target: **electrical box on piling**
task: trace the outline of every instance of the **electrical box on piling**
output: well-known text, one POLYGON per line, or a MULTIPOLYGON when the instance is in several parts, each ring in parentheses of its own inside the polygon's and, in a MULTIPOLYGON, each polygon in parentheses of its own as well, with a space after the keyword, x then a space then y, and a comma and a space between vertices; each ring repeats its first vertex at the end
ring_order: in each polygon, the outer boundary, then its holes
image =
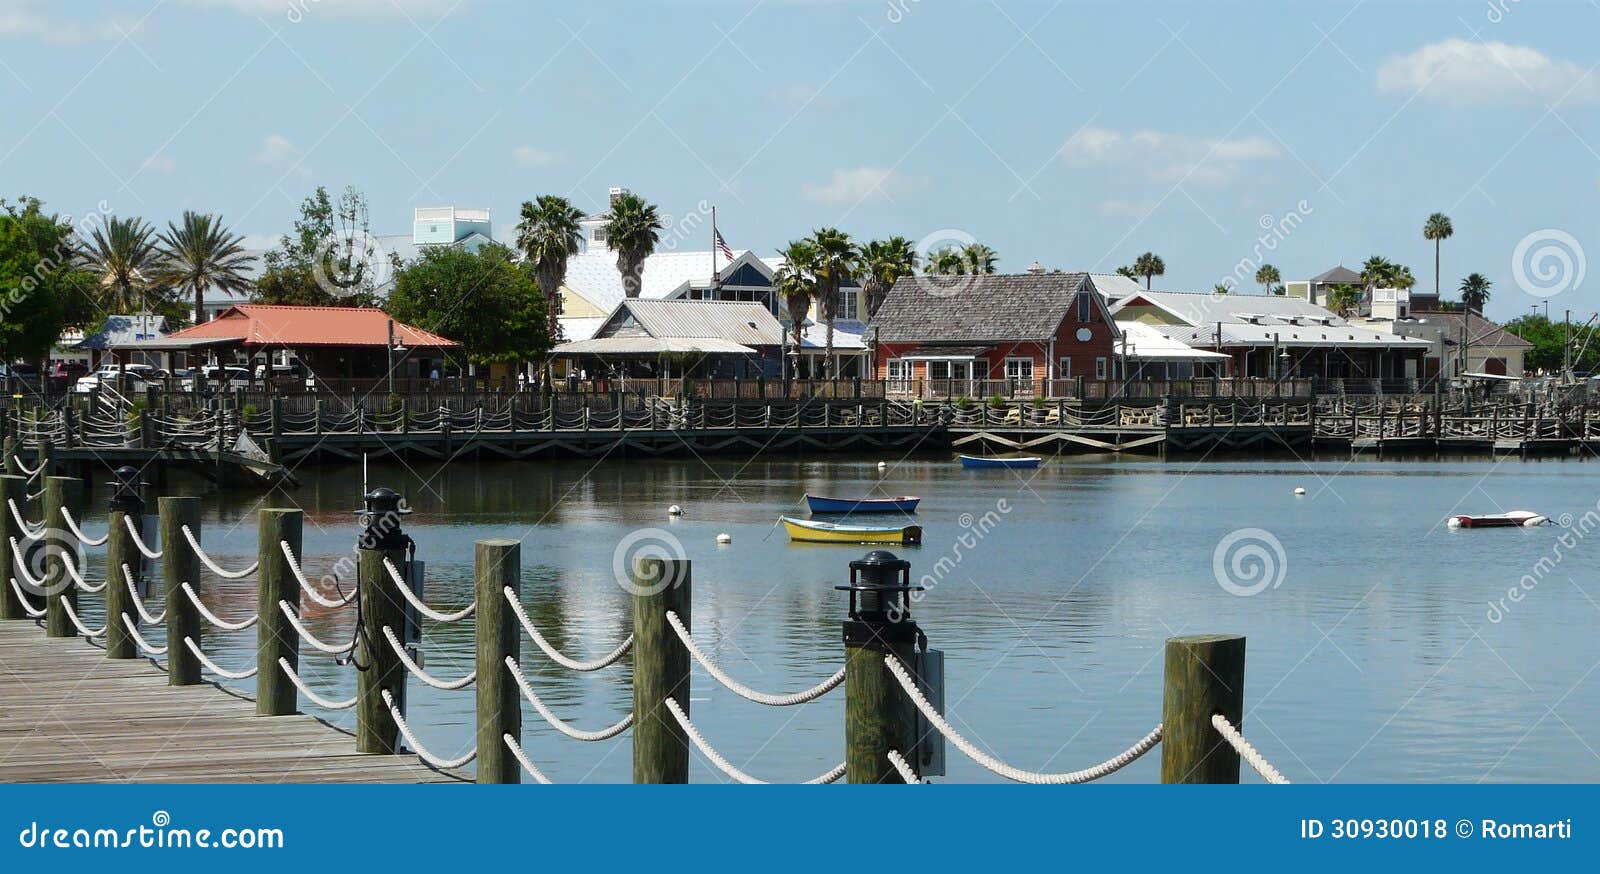
MULTIPOLYGON (((920 777, 946 776, 945 736, 926 719, 919 710, 917 716, 917 730, 918 742, 915 766, 920 777)), ((928 649, 925 642, 917 654, 915 672, 919 687, 938 714, 944 715, 945 697, 944 651, 928 649)))

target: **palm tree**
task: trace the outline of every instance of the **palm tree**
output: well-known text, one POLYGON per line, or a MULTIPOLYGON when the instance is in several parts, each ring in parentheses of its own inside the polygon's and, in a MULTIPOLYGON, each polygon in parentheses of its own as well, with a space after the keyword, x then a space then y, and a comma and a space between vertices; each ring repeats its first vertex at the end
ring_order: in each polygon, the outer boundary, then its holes
POLYGON ((1147 291, 1151 286, 1152 276, 1164 275, 1165 271, 1164 261, 1157 255, 1152 252, 1146 252, 1136 258, 1132 268, 1135 274, 1144 278, 1147 291))
POLYGON ((224 226, 220 216, 184 211, 180 226, 169 222, 168 231, 161 236, 162 253, 166 261, 160 277, 181 293, 187 291, 193 295, 195 324, 204 322, 204 292, 209 286, 228 292, 244 292, 251 285, 245 273, 256 259, 244 253, 243 237, 232 233, 224 226))
POLYGON ((1442 241, 1453 236, 1453 226, 1449 217, 1442 213, 1436 212, 1427 217, 1423 230, 1423 237, 1436 243, 1436 271, 1435 296, 1440 295, 1440 262, 1442 241))
POLYGON ((1363 263, 1360 275, 1363 283, 1369 291, 1380 286, 1388 285, 1398 269, 1396 265, 1379 255, 1372 255, 1363 263))
POLYGON ((1329 308, 1341 316, 1348 316, 1358 308, 1361 300, 1361 290, 1345 282, 1331 287, 1329 294, 1329 308))
POLYGON ((569 258, 580 250, 581 234, 580 221, 584 215, 565 198, 554 195, 541 195, 533 202, 523 202, 521 209, 521 221, 517 227, 517 246, 534 265, 536 282, 546 300, 549 335, 553 343, 559 341, 560 286, 565 277, 569 258))
POLYGON ((995 273, 998 256, 997 252, 987 245, 977 242, 967 244, 959 251, 966 264, 966 273, 977 275, 986 275, 995 273))
POLYGON ((930 253, 926 269, 929 274, 942 275, 964 275, 967 271, 968 264, 961 251, 952 246, 946 246, 938 250, 930 253))
POLYGON ((1116 274, 1130 279, 1137 280, 1140 278, 1133 266, 1129 265, 1116 268, 1116 274))
POLYGON ((115 314, 149 310, 148 296, 155 277, 161 272, 163 261, 159 238, 154 227, 138 217, 119 218, 112 215, 102 227, 95 227, 83 246, 83 255, 89 269, 99 275, 99 306, 107 312, 115 314))
POLYGON ((1464 308, 1471 312, 1476 312, 1481 318, 1484 307, 1490 298, 1490 289, 1493 283, 1482 274, 1474 272, 1468 275, 1461 283, 1459 287, 1461 302, 1464 308))
POLYGON ((1257 283, 1263 286, 1266 293, 1271 294, 1274 288, 1281 280, 1280 270, 1271 264, 1263 264, 1257 271, 1254 278, 1257 283))
POLYGON ((1225 295, 1230 293, 1230 289, 1228 285, 1224 283, 1219 283, 1214 285, 1212 292, 1215 295, 1225 295))
POLYGON ((1388 284, 1396 289, 1407 290, 1413 288, 1416 282, 1414 275, 1408 266, 1402 265, 1395 265, 1388 278, 1388 284))
POLYGON ((638 298, 641 292, 644 261, 652 254, 659 239, 659 231, 664 227, 656 207, 637 195, 630 193, 621 196, 612 204, 605 229, 608 244, 618 251, 617 262, 626 298, 638 298))
POLYGON ((834 327, 841 286, 859 270, 860 252, 847 234, 835 228, 828 227, 815 230, 809 239, 815 253, 813 264, 819 313, 825 326, 825 341, 824 362, 825 372, 829 377, 833 376, 833 350, 834 327))
POLYGON ((867 314, 869 320, 875 315, 883 300, 899 279, 912 275, 918 266, 919 258, 914 246, 906 237, 894 236, 886 240, 869 242, 862 247, 861 255, 863 292, 866 298, 867 314))
POLYGON ((774 287, 784 303, 792 325, 793 341, 797 364, 803 338, 803 327, 812 302, 816 294, 816 284, 813 271, 816 258, 815 250, 808 239, 790 242, 779 254, 785 264, 774 277, 774 287))

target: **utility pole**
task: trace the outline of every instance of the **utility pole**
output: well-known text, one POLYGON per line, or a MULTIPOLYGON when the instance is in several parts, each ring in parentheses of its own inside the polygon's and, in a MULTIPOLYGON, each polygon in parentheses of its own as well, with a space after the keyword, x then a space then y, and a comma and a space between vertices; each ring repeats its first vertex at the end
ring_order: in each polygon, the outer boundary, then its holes
POLYGON ((1572 380, 1571 351, 1571 327, 1570 323, 1571 309, 1566 309, 1564 319, 1563 362, 1563 381, 1569 384, 1572 380))

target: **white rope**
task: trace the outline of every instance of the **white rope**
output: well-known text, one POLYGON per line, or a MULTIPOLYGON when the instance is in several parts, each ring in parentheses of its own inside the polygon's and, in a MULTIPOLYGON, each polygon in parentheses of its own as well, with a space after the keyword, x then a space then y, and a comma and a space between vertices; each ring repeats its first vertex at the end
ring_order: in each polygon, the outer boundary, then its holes
MULTIPOLYGON (((58 599, 63 610, 72 624, 83 635, 88 638, 96 638, 104 636, 107 630, 107 625, 102 625, 99 629, 91 630, 82 622, 75 609, 70 598, 63 597, 58 599)), ((127 618, 125 613, 123 618, 127 618)))
POLYGON ((1026 771, 1006 764, 988 755, 955 730, 931 704, 902 662, 893 655, 885 655, 885 662, 904 690, 931 725, 960 750, 980 765, 1001 776, 1016 782, 1051 785, 1085 783, 1104 777, 1130 764, 1158 744, 1162 736, 1162 725, 1158 726, 1127 750, 1106 761, 1082 770, 1059 773, 1042 773, 1026 771))
POLYGON ((724 686, 738 695, 751 701, 768 706, 791 706, 815 700, 840 685, 845 680, 845 669, 841 667, 837 672, 820 684, 804 691, 783 695, 758 692, 740 683, 722 671, 699 647, 674 611, 668 611, 666 615, 667 620, 694 659, 715 679, 724 686))
POLYGON ((154 655, 161 655, 168 653, 168 646, 157 647, 152 645, 142 637, 131 617, 123 613, 120 618, 131 636, 140 648, 154 655))
POLYGON ((217 628, 227 631, 237 631, 247 629, 257 624, 259 620, 259 614, 255 614, 242 621, 236 622, 230 622, 222 619, 210 611, 204 604, 188 582, 183 582, 180 587, 203 618, 217 628))
POLYGON ((309 688, 285 658, 280 657, 278 663, 281 670, 299 690, 303 694, 314 703, 323 708, 333 710, 349 709, 358 702, 358 697, 354 697, 341 701, 324 698, 309 688))
MULTIPOLYGON (((706 757, 712 765, 739 783, 763 785, 769 783, 752 776, 734 766, 708 743, 692 723, 674 698, 670 697, 665 699, 666 707, 685 732, 691 741, 706 757)), ((832 783, 845 773, 845 764, 841 764, 818 777, 803 782, 807 784, 832 783)))
POLYGON ((198 541, 194 536, 189 526, 183 524, 181 531, 196 555, 212 572, 225 579, 242 579, 252 574, 257 570, 259 562, 253 562, 248 566, 238 571, 228 571, 219 566, 201 547, 198 541))
POLYGON ((505 732, 502 736, 503 741, 525 771, 538 783, 548 785, 552 783, 546 776, 529 761, 520 745, 512 735, 505 732))
POLYGON ((19 527, 24 541, 34 541, 43 536, 46 526, 42 523, 36 528, 26 521, 22 516, 14 499, 8 498, 7 503, 13 519, 19 527))
POLYGON ((248 670, 236 672, 225 670, 209 659, 191 637, 186 636, 183 640, 185 644, 206 669, 219 676, 233 680, 247 679, 256 675, 259 667, 252 667, 248 670))
POLYGON ((12 588, 16 594, 25 613, 32 618, 43 617, 46 613, 46 608, 41 608, 35 609, 30 603, 17 581, 15 577, 10 577, 9 581, 12 588))
POLYGON ((560 732, 570 738, 580 741, 601 741, 617 736, 628 729, 633 723, 633 714, 630 713, 613 725, 598 731, 586 731, 574 728, 551 712, 539 697, 535 694, 517 662, 512 656, 506 656, 505 663, 524 695, 543 719, 560 732))
POLYGON ((301 638, 314 648, 325 653, 336 655, 342 655, 351 651, 355 643, 354 638, 350 643, 343 646, 336 646, 325 643, 310 633, 301 623, 300 618, 288 602, 281 599, 278 603, 280 609, 288 619, 301 638))
POLYGON ((905 784, 921 784, 921 779, 912 767, 897 750, 889 750, 886 756, 905 784))
POLYGON ((109 539, 110 534, 109 529, 106 534, 98 539, 91 538, 82 532, 67 508, 62 507, 60 511, 64 522, 69 530, 82 544, 92 547, 97 547, 106 543, 109 539))
POLYGON ((36 476, 43 468, 42 462, 37 468, 30 470, 17 455, 13 454, 12 461, 23 474, 31 477, 36 476))
POLYGON ((412 660, 390 626, 384 626, 382 632, 397 656, 412 674, 427 685, 440 690, 451 691, 462 689, 475 681, 476 673, 475 669, 467 675, 459 679, 451 681, 444 681, 428 673, 412 660))
POLYGON ((477 606, 475 600, 465 608, 454 613, 445 613, 431 609, 413 592, 410 586, 404 579, 386 556, 383 563, 393 582, 407 601, 423 615, 436 622, 447 623, 457 621, 473 614, 477 606))
POLYGON ((442 769, 451 769, 461 767, 473 761, 477 756, 476 748, 460 758, 449 760, 440 759, 425 748, 412 733, 403 716, 395 705, 388 689, 380 689, 381 696, 397 726, 414 753, 424 762, 435 768, 442 769))
POLYGON ((335 609, 345 606, 354 601, 357 596, 358 590, 353 588, 350 594, 339 599, 330 599, 323 596, 306 578, 299 563, 287 541, 280 541, 280 547, 293 574, 304 592, 316 603, 324 608, 335 609))
POLYGON ((1289 784, 1290 782, 1256 750, 1232 724, 1221 714, 1214 714, 1211 720, 1213 726, 1241 757, 1264 779, 1271 784, 1289 784))
POLYGON ((151 559, 158 559, 162 557, 164 550, 151 550, 143 541, 138 528, 135 524, 131 515, 124 515, 124 522, 132 537, 132 541, 140 553, 151 559))
POLYGON ((149 612, 139 595, 128 564, 124 563, 121 567, 123 576, 132 602, 141 619, 152 625, 157 625, 164 621, 168 611, 164 610, 159 614, 153 614, 149 612))
POLYGON ((26 562, 22 561, 23 551, 15 537, 9 538, 12 553, 14 569, 21 574, 24 583, 35 589, 44 590, 45 586, 43 580, 33 577, 26 566, 26 562))
POLYGON ((97 585, 91 585, 83 577, 73 561, 72 562, 64 551, 61 555, 61 562, 67 575, 79 589, 87 593, 94 594, 105 590, 110 581, 109 577, 97 585))
POLYGON ((525 612, 514 591, 509 585, 503 588, 503 594, 525 631, 540 649, 551 659, 562 666, 575 671, 586 672, 596 671, 613 664, 632 649, 634 639, 631 633, 609 654, 598 659, 586 662, 582 662, 571 659, 556 649, 538 632, 525 612))

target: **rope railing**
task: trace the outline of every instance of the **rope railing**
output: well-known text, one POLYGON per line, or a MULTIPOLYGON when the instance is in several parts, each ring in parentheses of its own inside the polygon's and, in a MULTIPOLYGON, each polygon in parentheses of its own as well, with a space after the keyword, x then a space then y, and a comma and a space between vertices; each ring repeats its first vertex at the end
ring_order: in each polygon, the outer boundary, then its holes
POLYGON ((21 561, 24 552, 14 537, 8 537, 12 552, 14 568, 22 577, 24 583, 34 589, 43 591, 45 587, 43 580, 33 576, 28 569, 25 562, 21 561))
POLYGON ((188 581, 179 586, 202 617, 213 626, 225 631, 237 631, 247 629, 257 624, 259 620, 259 614, 254 614, 244 620, 231 622, 220 618, 206 607, 188 581))
POLYGON ((426 605, 412 590, 411 586, 404 579, 388 558, 384 556, 383 564, 395 585, 404 597, 419 613, 436 622, 447 623, 453 622, 466 618, 475 612, 477 605, 475 600, 463 609, 453 613, 447 613, 434 610, 426 605))
POLYGON ((131 536, 132 541, 138 551, 147 558, 158 559, 162 557, 164 550, 153 550, 148 547, 140 534, 139 527, 135 525, 132 515, 123 515, 124 522, 131 536))
POLYGON ((389 690, 381 689, 381 696, 399 730, 417 757, 427 764, 437 769, 446 770, 462 767, 476 759, 477 755, 476 748, 456 759, 446 760, 434 754, 421 744, 412 732, 399 709, 395 704, 389 690))
POLYGON ((139 632, 136 624, 128 614, 122 613, 120 618, 127 631, 139 648, 154 655, 162 655, 168 652, 168 646, 155 646, 148 642, 139 632))
POLYGON ((47 528, 42 522, 36 527, 25 520, 17 506, 15 499, 7 498, 7 504, 12 517, 21 532, 24 541, 33 541, 41 538, 47 528))
POLYGON ((399 659, 412 674, 428 686, 445 691, 455 691, 472 684, 476 678, 476 669, 459 679, 448 681, 440 679, 428 673, 410 657, 390 626, 383 626, 382 633, 399 659))
POLYGON ((502 736, 503 742, 516 759, 521 767, 538 783, 551 786, 552 781, 530 762, 521 746, 511 734, 505 732, 502 736))
POLYGON ((559 665, 578 672, 590 672, 599 670, 617 662, 633 648, 634 637, 631 633, 610 653, 598 659, 587 661, 579 661, 571 659, 552 646, 537 630, 523 608, 514 589, 507 585, 503 590, 503 594, 526 633, 545 654, 559 665))
POLYGON ((19 456, 13 454, 11 458, 13 463, 22 474, 31 478, 38 475, 43 468, 42 462, 37 468, 29 469, 19 456))
POLYGON ((741 697, 759 704, 770 706, 791 706, 816 700, 841 684, 845 678, 845 669, 841 667, 837 672, 821 683, 809 689, 789 694, 773 694, 758 692, 738 682, 721 670, 700 648, 675 611, 667 611, 666 616, 668 622, 693 658, 718 682, 741 697))
POLYGON ((314 703, 323 708, 333 710, 340 710, 352 708, 359 702, 359 696, 343 700, 336 700, 325 698, 309 688, 290 664, 287 659, 279 657, 278 664, 284 674, 298 690, 314 703))
POLYGON ((1128 749, 1106 761, 1078 771, 1055 773, 1031 772, 1011 766, 985 753, 951 726, 929 701, 917 682, 898 657, 891 654, 885 656, 886 665, 927 721, 948 740, 971 759, 990 771, 1015 782, 1052 785, 1085 783, 1110 775, 1136 760, 1158 744, 1162 736, 1162 725, 1158 726, 1128 749))
POLYGON ((185 636, 183 642, 204 668, 217 675, 227 679, 236 680, 247 679, 256 675, 258 668, 254 666, 244 671, 230 671, 222 668, 209 658, 191 636, 185 636))
MULTIPOLYGON (((769 782, 754 777, 734 766, 718 751, 708 743, 673 697, 667 697, 664 701, 666 707, 690 740, 716 769, 722 772, 737 782, 745 784, 765 785, 769 782)), ((845 762, 817 777, 803 782, 807 784, 818 784, 835 782, 845 774, 846 768, 845 762)))
POLYGON ((1264 779, 1271 784, 1285 785, 1291 782, 1264 758, 1244 737, 1221 713, 1212 715, 1211 722, 1213 726, 1238 754, 1246 762, 1264 779))
POLYGON ((197 539, 188 525, 182 525, 181 531, 195 554, 211 571, 220 577, 231 580, 242 579, 252 574, 257 570, 259 562, 253 562, 243 569, 236 571, 229 571, 219 566, 201 547, 197 539))
POLYGON ((309 644, 315 649, 325 653, 338 656, 351 652, 355 645, 355 639, 343 646, 336 646, 324 642, 310 633, 302 623, 298 614, 286 600, 279 600, 278 605, 280 610, 288 619, 291 625, 305 642, 309 644))
POLYGON ((47 611, 44 607, 34 608, 25 595, 24 592, 14 576, 9 578, 10 585, 15 593, 24 612, 31 618, 37 618, 45 616, 47 611))
POLYGON ((287 541, 280 541, 280 546, 291 571, 301 588, 310 599, 320 606, 330 609, 337 609, 348 605, 354 601, 358 594, 358 589, 353 589, 348 596, 342 596, 337 599, 330 599, 322 595, 309 581, 304 574, 302 568, 291 547, 287 541))
POLYGON ((110 581, 110 576, 97 585, 88 583, 80 572, 75 562, 70 559, 64 551, 60 557, 64 570, 75 586, 86 593, 95 594, 105 590, 110 581))
POLYGON ((544 720, 562 734, 575 740, 587 742, 602 741, 616 736, 627 730, 633 723, 634 716, 631 712, 614 724, 598 731, 586 731, 575 728, 555 715, 535 693, 514 657, 508 656, 503 660, 524 696, 544 720))
POLYGON ((921 778, 898 750, 890 750, 887 754, 888 760, 901 778, 905 784, 921 784, 921 778))
POLYGON ((81 543, 87 546, 96 547, 103 545, 109 540, 110 534, 109 530, 104 536, 97 539, 91 538, 82 531, 74 519, 71 513, 65 506, 60 509, 63 521, 71 534, 81 543))
POLYGON ((129 564, 123 563, 120 568, 131 600, 142 621, 152 625, 161 624, 166 617, 168 611, 164 609, 160 614, 152 614, 147 608, 143 600, 138 593, 138 588, 132 577, 129 564))
MULTIPOLYGON (((63 611, 71 623, 84 637, 93 639, 103 637, 108 629, 108 624, 104 624, 97 629, 91 629, 82 621, 72 603, 71 599, 63 597, 58 600, 63 611)), ((125 613, 123 618, 127 618, 125 613)))

